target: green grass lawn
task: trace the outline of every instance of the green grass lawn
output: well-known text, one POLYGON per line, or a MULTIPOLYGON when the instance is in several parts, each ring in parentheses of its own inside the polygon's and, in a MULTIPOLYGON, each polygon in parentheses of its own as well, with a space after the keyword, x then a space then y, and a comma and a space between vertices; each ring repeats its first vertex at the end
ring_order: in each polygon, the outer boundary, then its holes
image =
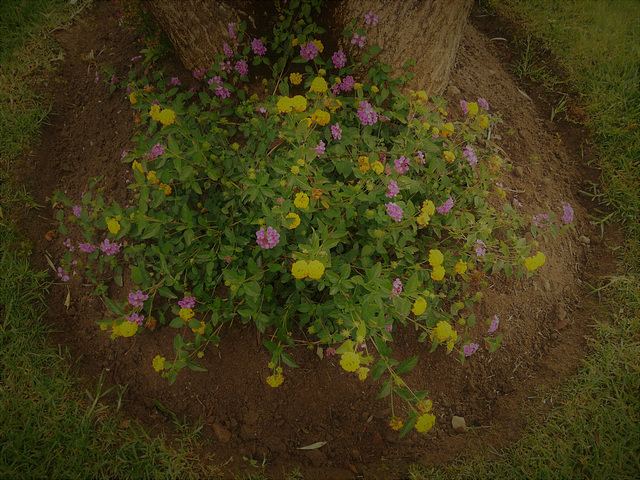
MULTIPOLYGON (((605 308, 613 314, 597 325, 591 352, 578 374, 557 392, 562 401, 543 419, 531 417, 530 431, 519 443, 504 451, 461 459, 443 470, 412 469, 411 478, 543 478, 636 478, 640 469, 640 232, 640 201, 638 194, 640 183, 640 3, 633 1, 494 0, 494 8, 511 18, 524 18, 529 30, 521 34, 538 37, 558 55, 576 90, 582 94, 589 113, 588 123, 601 155, 602 183, 593 191, 597 199, 614 211, 610 218, 624 223, 627 238, 620 252, 620 269, 599 292, 605 308)), ((11 221, 15 207, 29 205, 29 195, 11 182, 11 165, 38 132, 49 106, 33 94, 32 86, 40 71, 53 68, 60 53, 48 32, 71 19, 89 3, 81 0, 72 5, 68 0, 17 0, 0 2, 0 171, 0 269, 0 353, 4 361, 0 373, 0 478, 74 478, 182 478, 204 474, 187 441, 179 449, 171 448, 163 438, 152 438, 134 423, 124 422, 117 405, 109 407, 100 401, 105 392, 98 387, 85 391, 71 373, 65 353, 48 346, 41 318, 46 309, 43 301, 48 285, 47 275, 32 270, 28 261, 29 246, 11 221)))

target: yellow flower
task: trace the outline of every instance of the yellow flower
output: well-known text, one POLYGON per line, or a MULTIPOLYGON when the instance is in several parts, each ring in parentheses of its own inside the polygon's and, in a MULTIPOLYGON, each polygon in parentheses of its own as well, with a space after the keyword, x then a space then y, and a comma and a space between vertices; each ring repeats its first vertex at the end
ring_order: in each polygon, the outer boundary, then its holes
POLYGON ((327 88, 327 83, 325 79, 321 77, 316 77, 313 81, 310 87, 310 92, 315 92, 322 93, 326 92, 327 88))
POLYGON ((428 225, 430 221, 431 216, 422 211, 417 218, 416 222, 417 220, 418 225, 424 227, 428 225))
POLYGON ((159 105, 155 104, 151 106, 150 111, 150 115, 152 119, 156 121, 160 121, 160 114, 161 108, 159 105))
POLYGON ((425 433, 431 429, 435 424, 435 415, 427 413, 420 416, 415 426, 416 430, 421 433, 425 433))
POLYGON ((300 170, 298 166, 296 165, 295 165, 291 167, 290 171, 295 175, 299 174, 299 170, 300 170))
POLYGON ((159 186, 161 190, 163 190, 166 196, 170 195, 172 191, 171 187, 168 185, 161 183, 159 186))
POLYGON ((138 329, 138 324, 135 322, 125 321, 118 325, 114 324, 113 327, 113 333, 115 336, 130 337, 136 333, 138 329))
POLYGON ((440 134, 440 130, 436 127, 433 127, 432 131, 432 135, 434 136, 438 136, 440 134))
POLYGON ((440 251, 436 249, 432 249, 429 253, 429 260, 428 258, 429 264, 433 267, 435 267, 442 264, 444 259, 443 255, 440 251))
POLYGON ((294 205, 298 208, 303 209, 307 209, 309 204, 309 198, 307 194, 305 193, 297 193, 295 198, 294 201, 294 205))
POLYGON ((320 279, 325 271, 325 267, 319 260, 313 260, 308 263, 308 274, 310 278, 315 279, 320 279))
POLYGON ((421 102, 426 103, 428 102, 428 96, 425 91, 418 91, 417 93, 416 91, 416 96, 421 102))
POLYGON ((358 90, 362 88, 362 84, 357 82, 355 83, 354 84, 354 90, 358 90))
POLYGON ((186 322, 188 322, 195 315, 192 309, 190 308, 181 308, 179 312, 179 316, 186 322))
POLYGON ((266 380, 269 386, 276 388, 282 384, 284 380, 284 376, 280 373, 276 373, 268 377, 267 378, 266 380))
POLYGON ((494 174, 498 173, 501 169, 503 164, 503 160, 498 156, 493 156, 489 161, 489 165, 490 171, 493 175, 494 174))
POLYGON ((341 108, 342 104, 340 100, 332 98, 327 98, 323 101, 323 105, 334 113, 337 109, 341 108))
POLYGON ((164 109, 160 112, 159 117, 159 119, 162 124, 166 126, 170 125, 174 123, 176 118, 176 115, 174 111, 170 109, 164 109))
POLYGON ((438 266, 434 266, 433 270, 431 273, 431 278, 435 281, 442 281, 445 275, 445 271, 444 267, 441 266, 443 265, 436 265, 438 266))
POLYGON ((151 181, 154 184, 160 183, 156 176, 156 171, 149 171, 147 174, 147 180, 151 181))
POLYGON ((384 171, 384 167, 382 163, 378 161, 375 161, 372 165, 371 167, 373 171, 377 174, 382 174, 384 171))
POLYGON ((451 151, 444 151, 443 154, 444 159, 446 163, 451 164, 454 162, 455 158, 455 153, 451 151))
POLYGON ((455 264, 454 269, 457 274, 461 275, 465 273, 467 269, 467 262, 466 262, 461 259, 455 264))
POLYGON ((441 115, 446 117, 448 114, 442 107, 438 107, 438 110, 441 115))
POLYGON ((341 367, 346 371, 350 372, 354 372, 359 369, 360 363, 360 356, 353 352, 347 352, 342 354, 340 362, 341 367))
POLYGON ((291 43, 292 43, 292 47, 293 45, 294 47, 298 45, 299 43, 299 42, 298 38, 294 38, 291 43))
POLYGON ((478 112, 478 106, 476 102, 471 102, 467 103, 467 109, 470 116, 475 116, 478 112))
POLYGON ((378 87, 374 85, 374 86, 371 87, 371 91, 374 93, 378 93, 379 91, 378 87))
POLYGON ((114 219, 107 219, 107 225, 108 229, 112 234, 116 234, 120 231, 121 227, 118 221, 114 219))
POLYGON ((300 73, 294 72, 295 73, 291 73, 289 77, 290 82, 294 85, 299 85, 302 81, 302 76, 300 73))
POLYGON ((164 369, 165 357, 159 356, 161 355, 156 355, 152 361, 152 365, 155 371, 158 372, 164 369))
POLYGON ((412 313, 416 316, 418 316, 422 314, 426 310, 427 304, 426 300, 422 297, 418 297, 414 302, 414 304, 412 309, 412 313))
POLYGON ((305 97, 301 95, 297 95, 290 99, 290 106, 294 109, 299 113, 304 111, 307 107, 307 101, 305 97))
POLYGON ((300 260, 295 262, 292 266, 291 271, 292 275, 297 279, 302 279, 307 277, 309 273, 309 267, 307 262, 303 260, 300 260))
POLYGON ((443 343, 451 338, 455 333, 457 339, 457 332, 454 331, 449 323, 445 321, 440 321, 434 328, 434 332, 439 342, 443 343))
POLYGON ((137 103, 138 97, 138 92, 136 91, 129 93, 129 99, 131 104, 134 105, 137 103))
POLYGON ((365 367, 359 367, 357 371, 359 380, 364 381, 367 377, 370 370, 369 368, 365 367))
POLYGON ((488 118, 486 115, 479 115, 476 120, 478 125, 481 129, 486 129, 489 123, 488 118))
POLYGON ((431 400, 427 399, 426 400, 422 400, 416 403, 416 406, 422 414, 424 414, 432 410, 433 406, 433 404, 431 400))
POLYGON ((369 159, 367 156, 361 156, 358 158, 359 168, 362 173, 366 173, 370 168, 369 159))
POLYGON ((285 218, 289 218, 293 219, 293 220, 289 226, 289 229, 294 229, 298 226, 300 225, 301 221, 300 217, 295 213, 294 214, 293 212, 288 214, 285 218))
POLYGON ((424 200, 423 203, 422 208, 422 212, 430 216, 432 216, 435 212, 435 207, 434 203, 430 200, 424 200))
POLYGON ((200 322, 200 327, 196 329, 192 328, 192 330, 194 333, 198 333, 202 335, 204 335, 205 331, 205 324, 202 322, 200 322))
POLYGON ((305 160, 301 158, 296 161, 296 162, 298 166, 303 167, 305 166, 305 160))
POLYGON ((276 105, 279 113, 288 113, 292 111, 291 99, 286 96, 282 96, 284 97, 280 97, 276 105))
POLYGON ((545 255, 541 252, 537 252, 535 256, 527 258, 525 261, 525 265, 527 270, 531 271, 535 270, 544 264, 546 259, 545 255))
POLYGON ((314 113, 312 114, 311 119, 317 123, 322 126, 326 125, 330 120, 330 115, 328 112, 321 110, 316 109, 314 113))
POLYGON ((398 431, 402 428, 404 423, 402 419, 394 416, 389 422, 389 426, 394 430, 398 431))
POLYGON ((141 173, 144 173, 144 170, 141 164, 136 160, 134 160, 132 166, 132 170, 138 169, 141 173))
POLYGON ((314 45, 315 45, 318 50, 319 53, 322 53, 324 49, 324 47, 321 41, 319 40, 313 40, 314 45))
POLYGON ((442 127, 441 136, 444 138, 451 136, 454 131, 454 127, 452 123, 445 123, 442 127))

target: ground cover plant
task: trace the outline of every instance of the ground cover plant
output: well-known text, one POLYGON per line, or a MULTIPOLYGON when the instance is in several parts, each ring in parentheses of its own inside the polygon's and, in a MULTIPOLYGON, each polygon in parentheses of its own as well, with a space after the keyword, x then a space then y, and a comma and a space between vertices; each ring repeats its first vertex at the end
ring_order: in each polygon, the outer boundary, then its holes
MULTIPOLYGON (((78 277, 72 277, 72 279, 67 283, 67 287, 69 287, 69 291, 71 292, 71 296, 70 312, 73 312, 76 307, 75 305, 77 301, 78 297, 77 291, 73 284, 74 280, 78 277)), ((560 457, 567 459, 567 465, 571 466, 571 458, 575 458, 576 452, 581 450, 569 447, 561 452, 560 457), (573 453, 572 450, 576 450, 573 453)), ((124 394, 123 398, 124 400, 124 404, 126 407, 128 403, 131 408, 132 402, 139 401, 132 398, 134 397, 130 397, 128 392, 133 390, 134 392, 138 387, 134 378, 134 382, 124 394)), ((52 307, 53 312, 55 312, 57 303, 58 304, 62 305, 63 301, 67 298, 67 291, 62 293, 61 297, 54 296, 49 302, 52 307)), ((293 370, 292 373, 287 375, 287 379, 281 387, 277 389, 272 389, 274 391, 279 391, 287 388, 287 384, 293 381, 294 382, 300 378, 293 370)), ((110 377, 111 375, 108 370, 112 369, 117 368, 118 361, 108 360, 103 365, 108 368, 105 372, 106 377, 110 377)), ((260 369, 260 373, 256 380, 264 383, 264 377, 266 376, 265 371, 264 365, 266 365, 267 360, 261 360, 262 364, 262 368, 260 369)), ((591 392, 594 390, 586 390, 587 392, 585 397, 582 397, 581 401, 579 396, 577 400, 578 403, 583 402, 588 402, 590 398, 594 396, 591 392)), ((631 329, 626 331, 626 333, 622 332, 620 336, 615 338, 622 340, 626 338, 630 338, 633 334, 633 329, 631 329)), ((364 436, 358 439, 358 446, 361 450, 365 451, 365 441, 370 437, 364 436)), ((129 343, 125 349, 119 350, 119 357, 115 358, 125 358, 126 350, 133 346, 134 348, 136 343, 129 343)), ((622 403, 622 408, 615 408, 611 409, 614 416, 613 418, 616 418, 615 415, 617 413, 623 414, 625 410, 624 403, 622 403)), ((602 330, 603 338, 605 338, 607 342, 613 339, 615 337, 611 333, 607 333, 607 330, 602 330)), ((500 108, 499 105, 500 100, 496 98, 496 100, 489 98, 492 109, 494 109, 494 104, 496 110, 500 108)), ((628 345, 621 341, 621 348, 620 353, 615 353, 612 355, 619 355, 623 352, 629 352, 628 345)), ((530 463, 528 467, 524 456, 518 457, 521 462, 522 468, 526 469, 527 468, 533 468, 530 463)), ((483 471, 485 475, 489 475, 490 477, 492 471, 495 472, 495 470, 490 470, 490 468, 494 468, 495 466, 491 467, 486 466, 483 462, 482 466, 485 470, 483 471)), ((82 337, 82 341, 89 344, 93 347, 98 343, 91 341, 91 337, 82 337), (89 342, 86 341, 89 340, 89 342)), ((440 436, 441 433, 446 432, 445 426, 440 423, 437 426, 436 430, 440 432, 438 435, 440 436)), ((180 388, 184 388, 185 384, 183 380, 182 381, 183 374, 181 373, 180 377, 177 381, 176 385, 180 386, 180 388)), ((513 465, 514 463, 512 457, 505 457, 503 464, 513 465)), ((502 324, 505 328, 509 326, 509 321, 504 318, 508 318, 501 315, 501 318, 503 318, 502 324)), ((86 188, 86 182, 81 186, 79 185, 83 181, 78 182, 78 186, 77 192, 81 192, 82 190, 86 188)), ((145 351, 148 353, 143 357, 148 359, 154 357, 149 353, 154 350, 151 348, 145 351)), ((394 331, 394 335, 396 339, 399 338, 403 340, 401 328, 397 333, 397 335, 394 331)), ((535 456, 538 455, 535 448, 532 447, 529 451, 532 453, 532 458, 539 458, 535 456)), ((468 368, 474 366, 474 363, 472 361, 467 361, 464 366, 468 368)), ((456 85, 463 85, 459 78, 454 77, 453 81, 454 81, 456 85)), ((435 409, 442 409, 442 402, 436 401, 435 409)), ((91 77, 88 83, 93 84, 93 78, 94 72, 92 69, 89 76, 91 77)), ((120 452, 119 457, 130 458, 128 453, 120 452)), ((455 112, 453 108, 448 108, 450 116, 455 116, 455 112)), ((74 58, 74 51, 72 48, 69 52, 69 59, 74 58)), ((516 168, 522 165, 521 161, 516 156, 516 168)), ((122 298, 126 297, 128 293, 127 290, 129 286, 128 284, 126 289, 120 293, 124 294, 122 298)), ((341 389, 342 395, 348 395, 348 388, 341 389)), ((605 431, 600 431, 600 438, 608 438, 605 433, 605 431)), ((522 200, 526 200, 527 196, 520 193, 518 197, 522 200)), ((46 231, 52 227, 46 225, 46 228, 41 232, 43 237, 46 231)), ((623 368, 618 371, 620 375, 625 375, 625 369, 623 368)), ((57 422, 60 417, 56 417, 52 418, 53 425, 57 422)), ((60 459, 56 460, 54 459, 58 457, 54 457, 51 461, 50 459, 51 464, 55 464, 60 459)), ((108 178, 112 176, 110 172, 114 171, 107 168, 107 172, 108 178)), ((101 97, 99 96, 102 102, 107 103, 107 99, 103 96, 101 97)), ((135 147, 135 145, 130 145, 126 147, 129 150, 133 150, 135 147), (128 148, 132 146, 134 148, 128 148)), ((261 461, 252 463, 256 464, 259 468, 260 463, 264 463, 261 456, 261 461)), ((506 179, 513 181, 513 179, 505 172, 506 179)), ((174 463, 173 458, 169 463, 173 463, 174 467, 178 465, 178 462, 174 463)), ((458 105, 457 98, 456 101, 451 102, 450 105, 458 105)), ((509 350, 505 348, 495 353, 505 352, 509 350)), ((67 137, 65 137, 64 132, 61 136, 65 138, 64 141, 70 141, 67 137)), ((607 459, 606 455, 607 455, 606 451, 602 454, 606 456, 599 458, 603 459, 607 459)), ((61 244, 66 238, 58 238, 61 244)), ((124 280, 125 282, 130 281, 125 274, 124 280)), ((325 448, 330 448, 332 443, 336 442, 330 442, 325 448)), ((506 183, 507 187, 513 186, 513 183, 506 183)), ((126 341, 126 339, 119 338, 118 341, 122 342, 126 341)), ((341 428, 341 430, 346 431, 347 426, 346 425, 341 428)), ((81 198, 83 195, 77 195, 73 198, 81 198)), ((505 331, 508 338, 509 329, 507 328, 505 331)), ((585 442, 586 449, 588 449, 589 442, 585 442)), ((534 439, 533 441, 534 445, 537 441, 538 444, 542 443, 534 439)), ((585 454, 586 458, 592 458, 589 454, 585 454)), ((88 352, 88 358, 92 359, 90 352, 88 352)), ((75 128, 79 129, 79 132, 82 132, 82 129, 77 126, 75 128)), ((388 471, 386 477, 388 477, 392 474, 388 471)), ((372 425, 375 425, 378 420, 374 420, 372 425)), ((546 441, 543 443, 548 444, 555 442, 551 442, 546 441)), ((265 386, 266 390, 271 389, 271 387, 265 386)), ((205 397, 199 397, 204 401, 206 402, 205 397)), ((329 459, 335 459, 335 456, 330 456, 329 459)), ((462 120, 465 118, 462 116, 457 119, 462 120)), ((466 471, 468 475, 472 475, 467 469, 466 471)), ((118 378, 125 378, 121 376, 119 377, 115 377, 118 382, 118 378)), ((104 123, 110 124, 112 121, 107 121, 104 123)), ((51 151, 55 151, 57 149, 52 147, 51 151)), ((89 324, 94 320, 90 318, 89 320, 89 324)), ((265 390, 265 396, 270 394, 265 390)), ((89 331, 92 329, 89 327, 85 328, 89 331)), ((482 356, 481 351, 476 354, 482 356)), ((297 360, 298 353, 294 353, 297 360)), ((490 316, 487 311, 487 318, 490 318, 490 316)), ((139 369, 144 368, 141 366, 139 367, 134 367, 139 369)), ((240 391, 236 392, 241 395, 243 393, 240 391)), ((128 470, 119 470, 121 473, 128 470)), ((87 53, 86 51, 82 51, 83 55, 87 53)), ((248 457, 251 455, 247 452, 246 456, 248 457)), ((54 111, 59 111, 57 106, 54 111)), ((606 292, 605 290, 601 290, 600 293, 606 292)), ((279 478, 276 473, 274 478, 279 478)), ((508 142, 508 137, 505 139, 507 144, 508 142)), ((61 258, 54 255, 53 259, 54 258, 61 258)), ((367 384, 367 382, 363 382, 363 386, 367 384)), ((436 390, 436 399, 438 398, 437 396, 438 392, 436 390)), ((231 431, 235 432, 231 425, 231 431)), ((383 443, 387 441, 385 436, 383 443)), ((545 398, 549 401, 551 399, 548 397, 545 398)), ((416 370, 421 366, 417 365, 416 370)), ((567 341, 568 337, 565 337, 565 341, 567 341)), ((469 360, 474 360, 475 358, 473 357, 469 360)), ((187 374, 186 378, 188 379, 190 378, 187 374)), ((594 404, 594 408, 597 408, 596 404, 594 404)), ((451 361, 450 357, 446 360, 451 361)), ((358 468, 362 468, 361 467, 358 463, 358 468)), ((415 369, 414 371, 408 373, 415 373, 415 369)), ((198 375, 203 375, 202 373, 198 373, 198 375)), ((350 380, 353 380, 353 377, 350 377, 350 380)), ((368 401, 370 402, 371 396, 370 396, 368 401)), ((165 402, 165 398, 163 398, 162 401, 165 402)), ((522 448, 526 450, 527 446, 522 448)), ((302 362, 299 363, 304 367, 302 362)), ((238 398, 243 399, 240 395, 238 398)), ((114 397, 113 402, 114 400, 114 404, 116 400, 114 397)), ((602 445, 606 444, 605 440, 602 445)), ((508 145, 504 147, 508 149, 508 145)), ((69 184, 73 184, 72 180, 69 184)), ((74 321, 78 321, 77 317, 74 321)), ((25 344, 32 342, 24 342, 25 344)), ((308 458, 312 458, 310 454, 308 458)), ((325 464, 324 468, 328 468, 325 464)), ((536 468, 540 468, 539 464, 536 468)), ((84 67, 85 72, 87 67, 84 67)), ((84 69, 82 66, 80 70, 84 69)), ((96 379, 98 375, 96 372, 96 379)), ((166 382, 164 387, 166 389, 166 382)), ((605 392, 605 399, 607 398, 605 392)), ((383 416, 384 419, 389 417, 386 417, 383 416)), ((126 467, 121 466, 122 469, 126 467)), ((259 469, 253 471, 260 471, 259 469)), ((79 103, 76 99, 75 102, 79 103)), ((509 190, 505 190, 508 192, 509 195, 509 190)), ((355 460, 352 461, 356 464, 355 460)), ((80 87, 81 90, 84 87, 80 87)), ((117 156, 119 157, 119 151, 117 156)), ((527 202, 524 202, 525 206, 527 202)), ((52 246, 52 243, 48 244, 52 246)), ((501 357, 495 357, 498 359, 501 357)), ((356 383, 360 383, 357 380, 356 383)), ((624 423, 620 424, 624 426, 624 423)), ((484 437, 486 441, 487 437, 484 437)), ((461 441, 461 438, 457 439, 461 441)), ((439 445, 436 442, 435 445, 439 445)), ((523 445, 527 445, 525 442, 523 445)), ((110 457, 112 455, 106 455, 110 457)), ((93 462, 90 459, 89 462, 93 462)), ((68 339, 64 342, 69 341, 68 339)), ((308 357, 306 360, 309 361, 308 357)), ((371 392, 370 388, 368 391, 371 392)), ((94 93, 93 95, 98 95, 94 93)), ((122 128, 120 126, 119 130, 122 128)), ((534 213, 539 213, 538 211, 534 213)), ((438 351, 445 350, 442 349, 438 351)), ((440 371, 445 371, 444 369, 440 371)), ((566 421, 565 419, 561 421, 566 421)), ((625 429, 620 429, 623 431, 625 429)), ((249 468, 254 468, 253 466, 249 468)), ((313 478, 312 476, 308 478, 313 478)), ((98 52, 98 49, 95 50, 98 52)), ((38 246, 35 247, 38 249, 38 246)), ((624 402, 624 399, 621 401, 624 402)), ((55 426, 52 428, 55 429, 55 426)), ((86 130, 87 132, 90 130, 86 130)), ((123 201, 123 205, 125 204, 123 201)), ((71 344, 73 345, 73 341, 71 344)), ((548 354, 552 352, 548 352, 548 354)), ((127 382, 125 381, 123 384, 127 382)), ((271 397, 272 399, 275 397, 271 397)), ((383 419, 383 423, 385 420, 383 419)), ((587 465, 589 464, 587 461, 587 465)), ((66 181, 69 182, 69 180, 66 181)), ((69 315, 69 313, 66 314, 69 315)), ((135 353, 135 347, 134 351, 135 353)), ((339 368, 339 366, 336 367, 339 368)), ((174 408, 174 406, 171 407, 174 408)), ((375 442, 375 436, 374 439, 375 442)), ((471 97, 474 98, 476 97, 471 97)), ((95 137, 90 137, 93 138, 95 137)), ((54 146, 55 148, 55 143, 54 146)), ((57 324, 60 325, 62 324, 57 324)), ((71 347, 74 348, 76 347, 71 347)), ((192 377, 195 378, 197 377, 192 377)), ((131 411, 133 410, 128 410, 131 411)), ((471 417, 466 417, 469 418, 471 417)), ((587 471, 589 470, 584 470, 587 471)), ((517 466, 517 462, 516 463, 517 466)))
MULTIPOLYGON (((323 53, 322 29, 313 22, 311 10, 320 11, 319 4, 291 1, 283 10, 272 41, 247 38, 244 23, 230 24, 228 41, 210 68, 193 73, 209 87, 197 94, 160 71, 151 77, 129 78, 125 88, 140 125, 136 150, 123 152, 122 161, 132 164, 134 201, 125 206, 107 203, 95 180, 81 199, 72 199, 57 191, 53 198, 62 235, 69 250, 56 272, 64 283, 81 267, 100 295, 107 294, 110 280, 122 286, 126 275, 133 282, 127 298, 105 297, 112 315, 99 322, 113 337, 130 337, 164 324, 179 330, 174 339, 174 357, 154 356, 152 364, 173 385, 180 369, 205 370, 197 363, 208 343, 218 344, 221 325, 238 317, 264 333, 263 344, 272 354, 266 383, 276 388, 284 382, 283 366, 299 367, 285 348, 295 346, 295 333, 300 327, 316 337, 320 354, 340 355, 340 367, 361 379, 385 377, 378 398, 392 396, 389 424, 403 436, 413 428, 425 433, 436 423, 427 390, 413 390, 398 376, 411 370, 419 358, 392 358, 393 329, 410 322, 419 333, 419 341, 457 353, 461 362, 476 352, 483 340, 493 353, 502 341, 497 313, 487 319, 483 339, 467 332, 477 322, 472 308, 483 299, 474 279, 485 273, 528 278, 545 263, 544 247, 523 237, 528 232, 547 241, 573 225, 573 207, 565 201, 528 222, 517 212, 519 202, 506 199, 499 174, 508 167, 491 135, 500 121, 483 98, 459 103, 465 119, 449 122, 444 99, 430 99, 425 92, 402 93, 399 87, 412 75, 390 78, 391 67, 374 60, 380 48, 371 45, 359 59, 349 60, 341 50, 323 53), (271 65, 267 51, 273 51, 272 79, 264 79, 264 93, 248 96, 249 65, 271 65), (394 411, 394 394, 411 403, 407 415, 394 411)), ((363 39, 378 21, 372 11, 366 19, 355 19, 343 34, 364 46, 363 39)), ((110 69, 104 76, 115 92, 110 69)))

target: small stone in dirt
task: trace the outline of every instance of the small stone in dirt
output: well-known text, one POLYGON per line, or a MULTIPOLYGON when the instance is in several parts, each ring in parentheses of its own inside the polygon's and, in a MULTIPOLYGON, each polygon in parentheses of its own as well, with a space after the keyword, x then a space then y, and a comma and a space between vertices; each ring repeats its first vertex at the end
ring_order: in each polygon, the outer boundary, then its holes
POLYGON ((591 241, 590 241, 589 237, 585 236, 586 235, 582 235, 579 237, 579 241, 584 244, 586 245, 590 244, 591 241))
POLYGON ((515 175, 518 177, 522 177, 524 173, 523 168, 520 166, 516 166, 514 170, 515 175))
POLYGON ((320 467, 326 462, 327 458, 325 453, 321 451, 316 449, 317 450, 310 450, 305 452, 305 454, 309 459, 314 467, 316 468, 320 467))
POLYGON ((220 443, 228 443, 231 438, 231 432, 219 423, 214 423, 212 426, 215 435, 217 439, 220 443))
POLYGON ((463 417, 456 416, 452 416, 452 426, 455 431, 462 432, 466 432, 467 428, 465 420, 463 417))
POLYGON ((453 85, 450 85, 447 89, 447 93, 452 96, 459 95, 461 92, 459 88, 453 85))

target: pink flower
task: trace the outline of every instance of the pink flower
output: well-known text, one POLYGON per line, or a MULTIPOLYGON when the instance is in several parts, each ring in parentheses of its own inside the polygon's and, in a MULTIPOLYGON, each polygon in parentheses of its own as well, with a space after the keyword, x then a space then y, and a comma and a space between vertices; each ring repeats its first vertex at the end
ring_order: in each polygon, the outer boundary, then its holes
POLYGON ((489 106, 487 101, 483 98, 478 98, 477 101, 478 104, 484 109, 488 111, 489 110, 489 106))
POLYGON ((352 75, 347 75, 342 81, 339 85, 341 90, 346 92, 352 90, 355 84, 355 81, 352 75))
POLYGON ((73 210, 73 215, 77 217, 77 218, 81 218, 82 207, 79 205, 74 205, 73 210))
POLYGON ((141 59, 143 57, 140 55, 136 56, 135 56, 130 59, 131 62, 135 62, 141 59))
POLYGON ((488 333, 493 333, 498 329, 499 323, 499 319, 497 315, 494 315, 488 330, 488 333))
POLYGON ((94 245, 90 244, 86 243, 88 244, 79 244, 78 247, 82 252, 87 253, 91 253, 95 251, 97 247, 94 245))
POLYGON ((547 214, 538 214, 540 215, 536 215, 532 216, 532 218, 531 222, 533 226, 540 227, 544 229, 546 228, 549 221, 549 218, 547 214))
POLYGON ((479 348, 479 344, 473 343, 468 344, 470 345, 465 345, 463 348, 464 353, 466 357, 468 357, 475 353, 478 349, 479 348))
POLYGON ((318 158, 319 157, 325 153, 325 145, 324 141, 320 141, 316 147, 312 147, 311 150, 315 150, 317 154, 318 158))
POLYGON ((224 258, 224 259, 227 263, 228 265, 233 259, 230 255, 226 255, 224 258))
POLYGON ((391 294, 393 294, 388 298, 392 299, 394 295, 395 296, 399 296, 402 292, 403 289, 403 285, 400 279, 401 278, 396 278, 394 282, 393 281, 393 286, 391 294))
POLYGON ((351 44, 358 44, 359 47, 363 47, 364 45, 364 41, 366 40, 366 36, 362 35, 362 36, 355 32, 351 41, 351 44))
POLYGON ((464 114, 468 114, 467 102, 463 100, 461 100, 460 103, 462 110, 464 114))
POLYGON ((319 52, 317 47, 313 42, 309 42, 307 43, 301 47, 301 51, 300 53, 302 57, 308 60, 312 60, 313 59, 317 56, 319 52))
POLYGON ((561 204, 563 207, 563 220, 564 224, 568 224, 572 222, 574 219, 574 211, 571 205, 567 202, 562 201, 561 204))
POLYGON ((236 32, 235 34, 234 28, 236 24, 233 22, 228 24, 228 31, 229 35, 232 39, 236 39, 237 37, 236 32))
POLYGON ((251 46, 253 53, 259 56, 263 56, 266 52, 267 50, 260 39, 254 39, 251 44, 251 46))
POLYGON ((223 82, 222 81, 221 77, 218 75, 209 79, 208 84, 210 86, 215 83, 217 86, 221 86, 223 82))
POLYGON ((409 171, 410 167, 409 162, 410 162, 409 158, 407 158, 403 156, 401 156, 401 157, 395 160, 394 161, 394 170, 399 174, 403 174, 409 171))
POLYGON ((248 65, 245 60, 241 60, 236 63, 235 68, 241 76, 247 76, 249 71, 248 65))
POLYGON ((472 146, 469 145, 468 144, 463 152, 463 155, 466 156, 469 163, 469 165, 473 167, 477 162, 478 161, 474 150, 472 146))
POLYGON ((125 317, 126 320, 132 323, 136 323, 140 326, 143 324, 144 320, 144 316, 140 315, 136 313, 132 313, 131 315, 125 317))
POLYGON ((419 163, 423 165, 425 164, 425 159, 424 155, 422 151, 417 151, 418 157, 418 163, 419 163))
POLYGON ((364 125, 373 125, 378 121, 378 117, 377 113, 370 104, 366 101, 359 102, 360 107, 357 112, 357 116, 364 125))
POLYGON ((230 61, 220 61, 219 64, 221 71, 222 72, 232 73, 233 69, 230 61))
POLYGON ((207 69, 203 67, 203 68, 194 71, 193 74, 196 79, 198 79, 202 76, 207 72, 207 69))
POLYGON ((512 202, 514 206, 522 207, 522 203, 515 197, 514 197, 512 202))
POLYGON ((67 247, 70 252, 74 250, 74 246, 72 244, 70 239, 68 238, 63 243, 64 246, 67 247))
POLYGON ((70 281, 69 280, 70 278, 68 274, 62 267, 58 267, 57 270, 57 274, 60 279, 64 282, 70 281))
POLYGON ((143 306, 143 302, 149 298, 149 296, 145 294, 140 290, 135 291, 137 292, 130 292, 128 298, 130 305, 138 307, 142 307, 143 306))
POLYGON ((230 97, 230 93, 229 90, 221 86, 218 86, 215 91, 216 95, 217 96, 224 99, 230 97))
POLYGON ((94 82, 97 83, 100 81, 100 76, 98 70, 95 71, 94 82))
POLYGON ((232 57, 234 53, 227 43, 224 43, 223 46, 223 50, 225 55, 229 57, 232 57))
POLYGON ((180 86, 181 84, 180 80, 176 77, 172 77, 170 81, 166 84, 169 86, 180 86))
POLYGON ((396 222, 400 222, 402 218, 404 212, 403 211, 396 203, 391 202, 391 203, 386 204, 387 212, 396 222))
POLYGON ((327 348, 326 352, 326 356, 328 357, 330 356, 334 356, 336 355, 335 351, 336 352, 334 348, 327 348))
POLYGON ((122 160, 127 156, 128 152, 126 150, 122 150, 124 151, 121 154, 121 160, 122 160))
POLYGON ((371 11, 369 11, 365 16, 365 22, 367 25, 376 26, 379 20, 378 16, 371 11))
POLYGON ((183 300, 179 301, 178 300, 178 304, 181 308, 190 309, 194 308, 195 304, 195 297, 185 296, 183 300))
POLYGON ((333 138, 337 140, 340 140, 341 138, 342 131, 339 125, 339 123, 335 123, 337 124, 331 126, 331 130, 333 138))
POLYGON ((436 208, 437 212, 441 214, 445 214, 449 212, 454 205, 454 200, 450 196, 449 199, 441 206, 436 208))
POLYGON ((256 237, 258 245, 265 249, 269 249, 274 247, 278 244, 280 236, 278 232, 274 229, 272 227, 268 227, 266 231, 262 228, 256 232, 256 237))
POLYGON ((164 148, 162 144, 157 144, 152 147, 150 153, 144 155, 146 159, 151 160, 152 160, 160 156, 165 154, 164 148))
POLYGON ((332 55, 331 59, 333 63, 336 68, 342 68, 346 65, 347 59, 346 55, 340 50, 338 51, 337 51, 332 55))
POLYGON ((486 253, 486 244, 482 241, 477 239, 476 243, 476 247, 475 251, 477 256, 480 257, 484 256, 486 253))
POLYGON ((100 245, 100 249, 104 254, 109 255, 114 255, 118 253, 120 249, 121 245, 116 243, 111 243, 110 239, 106 237, 100 245))
POLYGON ((391 180, 388 186, 388 190, 385 197, 392 198, 396 196, 397 196, 399 192, 399 188, 397 182, 393 180, 391 180))

